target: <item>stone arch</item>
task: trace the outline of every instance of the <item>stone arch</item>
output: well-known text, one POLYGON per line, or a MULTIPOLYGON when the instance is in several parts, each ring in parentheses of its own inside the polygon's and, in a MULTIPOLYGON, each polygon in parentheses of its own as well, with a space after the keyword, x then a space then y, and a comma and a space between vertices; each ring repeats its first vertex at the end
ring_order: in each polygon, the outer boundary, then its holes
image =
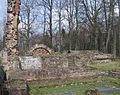
POLYGON ((45 45, 42 44, 38 45, 39 44, 35 45, 32 47, 31 48, 29 52, 30 55, 35 56, 47 55, 51 54, 52 50, 48 47, 45 45))

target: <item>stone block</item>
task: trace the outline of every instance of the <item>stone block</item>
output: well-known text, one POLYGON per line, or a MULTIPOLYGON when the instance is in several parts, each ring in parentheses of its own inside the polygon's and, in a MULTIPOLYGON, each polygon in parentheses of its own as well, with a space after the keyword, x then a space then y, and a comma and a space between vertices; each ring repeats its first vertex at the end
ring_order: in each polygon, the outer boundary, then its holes
POLYGON ((21 68, 24 70, 33 69, 33 70, 42 68, 42 61, 41 57, 25 56, 23 57, 19 57, 20 65, 21 63, 21 68))
POLYGON ((7 51, 2 50, 1 52, 0 50, 0 58, 2 59, 2 63, 7 63, 7 58, 8 60, 7 55, 7 51))

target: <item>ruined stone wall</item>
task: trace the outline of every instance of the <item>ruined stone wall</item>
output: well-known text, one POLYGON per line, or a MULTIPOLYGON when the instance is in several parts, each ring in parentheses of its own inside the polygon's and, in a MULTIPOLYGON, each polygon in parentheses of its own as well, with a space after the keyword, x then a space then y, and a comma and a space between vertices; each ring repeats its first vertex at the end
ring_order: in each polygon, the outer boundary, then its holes
POLYGON ((4 91, 2 95, 30 95, 28 91, 29 91, 28 88, 28 86, 26 82, 22 81, 18 81, 20 80, 16 81, 10 81, 5 83, 4 87, 4 91))
POLYGON ((40 57, 26 56, 21 56, 23 57, 19 57, 20 64, 15 63, 13 64, 12 65, 13 70, 11 71, 9 71, 9 79, 11 80, 13 79, 18 80, 16 79, 21 80, 48 80, 61 78, 60 79, 66 78, 68 71, 68 62, 67 58, 62 57, 58 56, 44 56, 40 57), (18 65, 22 67, 18 68, 18 65))
POLYGON ((5 39, 5 47, 4 49, 7 53, 7 60, 6 64, 7 63, 5 67, 7 79, 9 75, 9 70, 11 69, 12 71, 11 64, 15 63, 13 62, 18 62, 16 61, 16 57, 18 57, 18 27, 19 21, 20 5, 20 0, 7 0, 7 20, 6 24, 5 39))
MULTIPOLYGON (((76 56, 73 56, 69 57, 71 56, 61 55, 62 56, 58 55, 52 56, 53 55, 50 55, 46 56, 37 57, 29 56, 25 56, 19 57, 20 61, 19 63, 21 64, 21 68, 20 68, 16 70, 17 66, 15 66, 16 64, 16 62, 13 66, 14 70, 10 72, 10 78, 8 79, 13 80, 11 79, 20 80, 29 80, 27 81, 34 80, 47 80, 62 79, 66 79, 70 77, 72 78, 77 77, 81 77, 82 67, 79 65, 80 66, 75 65, 81 60, 76 60, 76 56), (74 59, 71 59, 72 58, 74 59), (81 74, 78 74, 79 73, 81 74), (75 76, 76 75, 78 76, 75 76)), ((92 73, 92 75, 95 75, 95 73, 92 73)), ((83 75, 82 75, 83 78, 85 76, 83 75)), ((90 74, 86 72, 88 75, 90 74)))
POLYGON ((7 52, 3 50, 1 51, 0 52, 0 57, 2 61, 2 63, 7 63, 7 52))
POLYGON ((47 46, 43 44, 38 44, 40 45, 37 44, 35 45, 32 47, 31 46, 29 53, 28 51, 29 55, 36 56, 50 55, 53 51, 51 50, 53 49, 51 49, 47 46))
POLYGON ((19 14, 20 10, 19 12, 20 8, 20 0, 7 0, 8 7, 7 8, 7 21, 6 26, 5 41, 5 46, 7 50, 8 56, 14 56, 18 55, 18 28, 19 18, 19 14))
MULTIPOLYGON (((25 56, 19 57, 19 63, 15 62, 13 62, 13 71, 10 71, 9 74, 10 77, 9 78, 11 81, 12 79, 19 80, 49 80, 60 79, 75 78, 79 78, 83 77, 90 76, 100 75, 101 73, 98 72, 93 70, 94 71, 86 71, 84 68, 84 64, 89 64, 87 63, 97 58, 94 58, 98 54, 92 54, 85 56, 81 56, 79 53, 78 55, 74 54, 58 54, 56 55, 49 55, 34 57, 36 56, 25 56), (92 58, 90 58, 91 56, 92 58), (85 60, 86 59, 88 60, 85 60)), ((96 57, 98 58, 99 56, 96 57)))

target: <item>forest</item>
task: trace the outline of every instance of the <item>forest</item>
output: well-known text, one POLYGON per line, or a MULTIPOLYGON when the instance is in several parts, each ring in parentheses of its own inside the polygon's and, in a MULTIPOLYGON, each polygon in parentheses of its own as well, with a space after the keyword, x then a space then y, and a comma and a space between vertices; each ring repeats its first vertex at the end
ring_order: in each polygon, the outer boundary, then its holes
POLYGON ((120 0, 5 0, 1 0, 0 9, 0 95, 120 95, 120 0))
MULTIPOLYGON (((110 53, 114 55, 114 57, 119 56, 120 56, 120 0, 21 0, 19 22, 19 46, 20 54, 23 55, 30 49, 30 47, 36 44, 44 44, 52 48, 56 51, 60 51, 61 52, 65 50, 96 50, 101 51, 105 53, 110 53)), ((2 41, 1 39, 1 46, 4 47, 4 36, 2 41)), ((5 32, 5 23, 6 19, 4 19, 4 29, 3 29, 5 32)))

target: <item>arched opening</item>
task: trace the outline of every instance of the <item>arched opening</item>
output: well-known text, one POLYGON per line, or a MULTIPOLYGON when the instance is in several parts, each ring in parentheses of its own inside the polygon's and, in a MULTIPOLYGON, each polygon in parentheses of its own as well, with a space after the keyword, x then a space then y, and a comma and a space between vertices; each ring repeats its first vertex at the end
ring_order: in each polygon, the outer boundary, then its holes
POLYGON ((45 45, 41 44, 39 45, 35 45, 31 48, 29 53, 31 54, 29 55, 36 56, 47 55, 51 54, 52 50, 48 47, 45 45))

